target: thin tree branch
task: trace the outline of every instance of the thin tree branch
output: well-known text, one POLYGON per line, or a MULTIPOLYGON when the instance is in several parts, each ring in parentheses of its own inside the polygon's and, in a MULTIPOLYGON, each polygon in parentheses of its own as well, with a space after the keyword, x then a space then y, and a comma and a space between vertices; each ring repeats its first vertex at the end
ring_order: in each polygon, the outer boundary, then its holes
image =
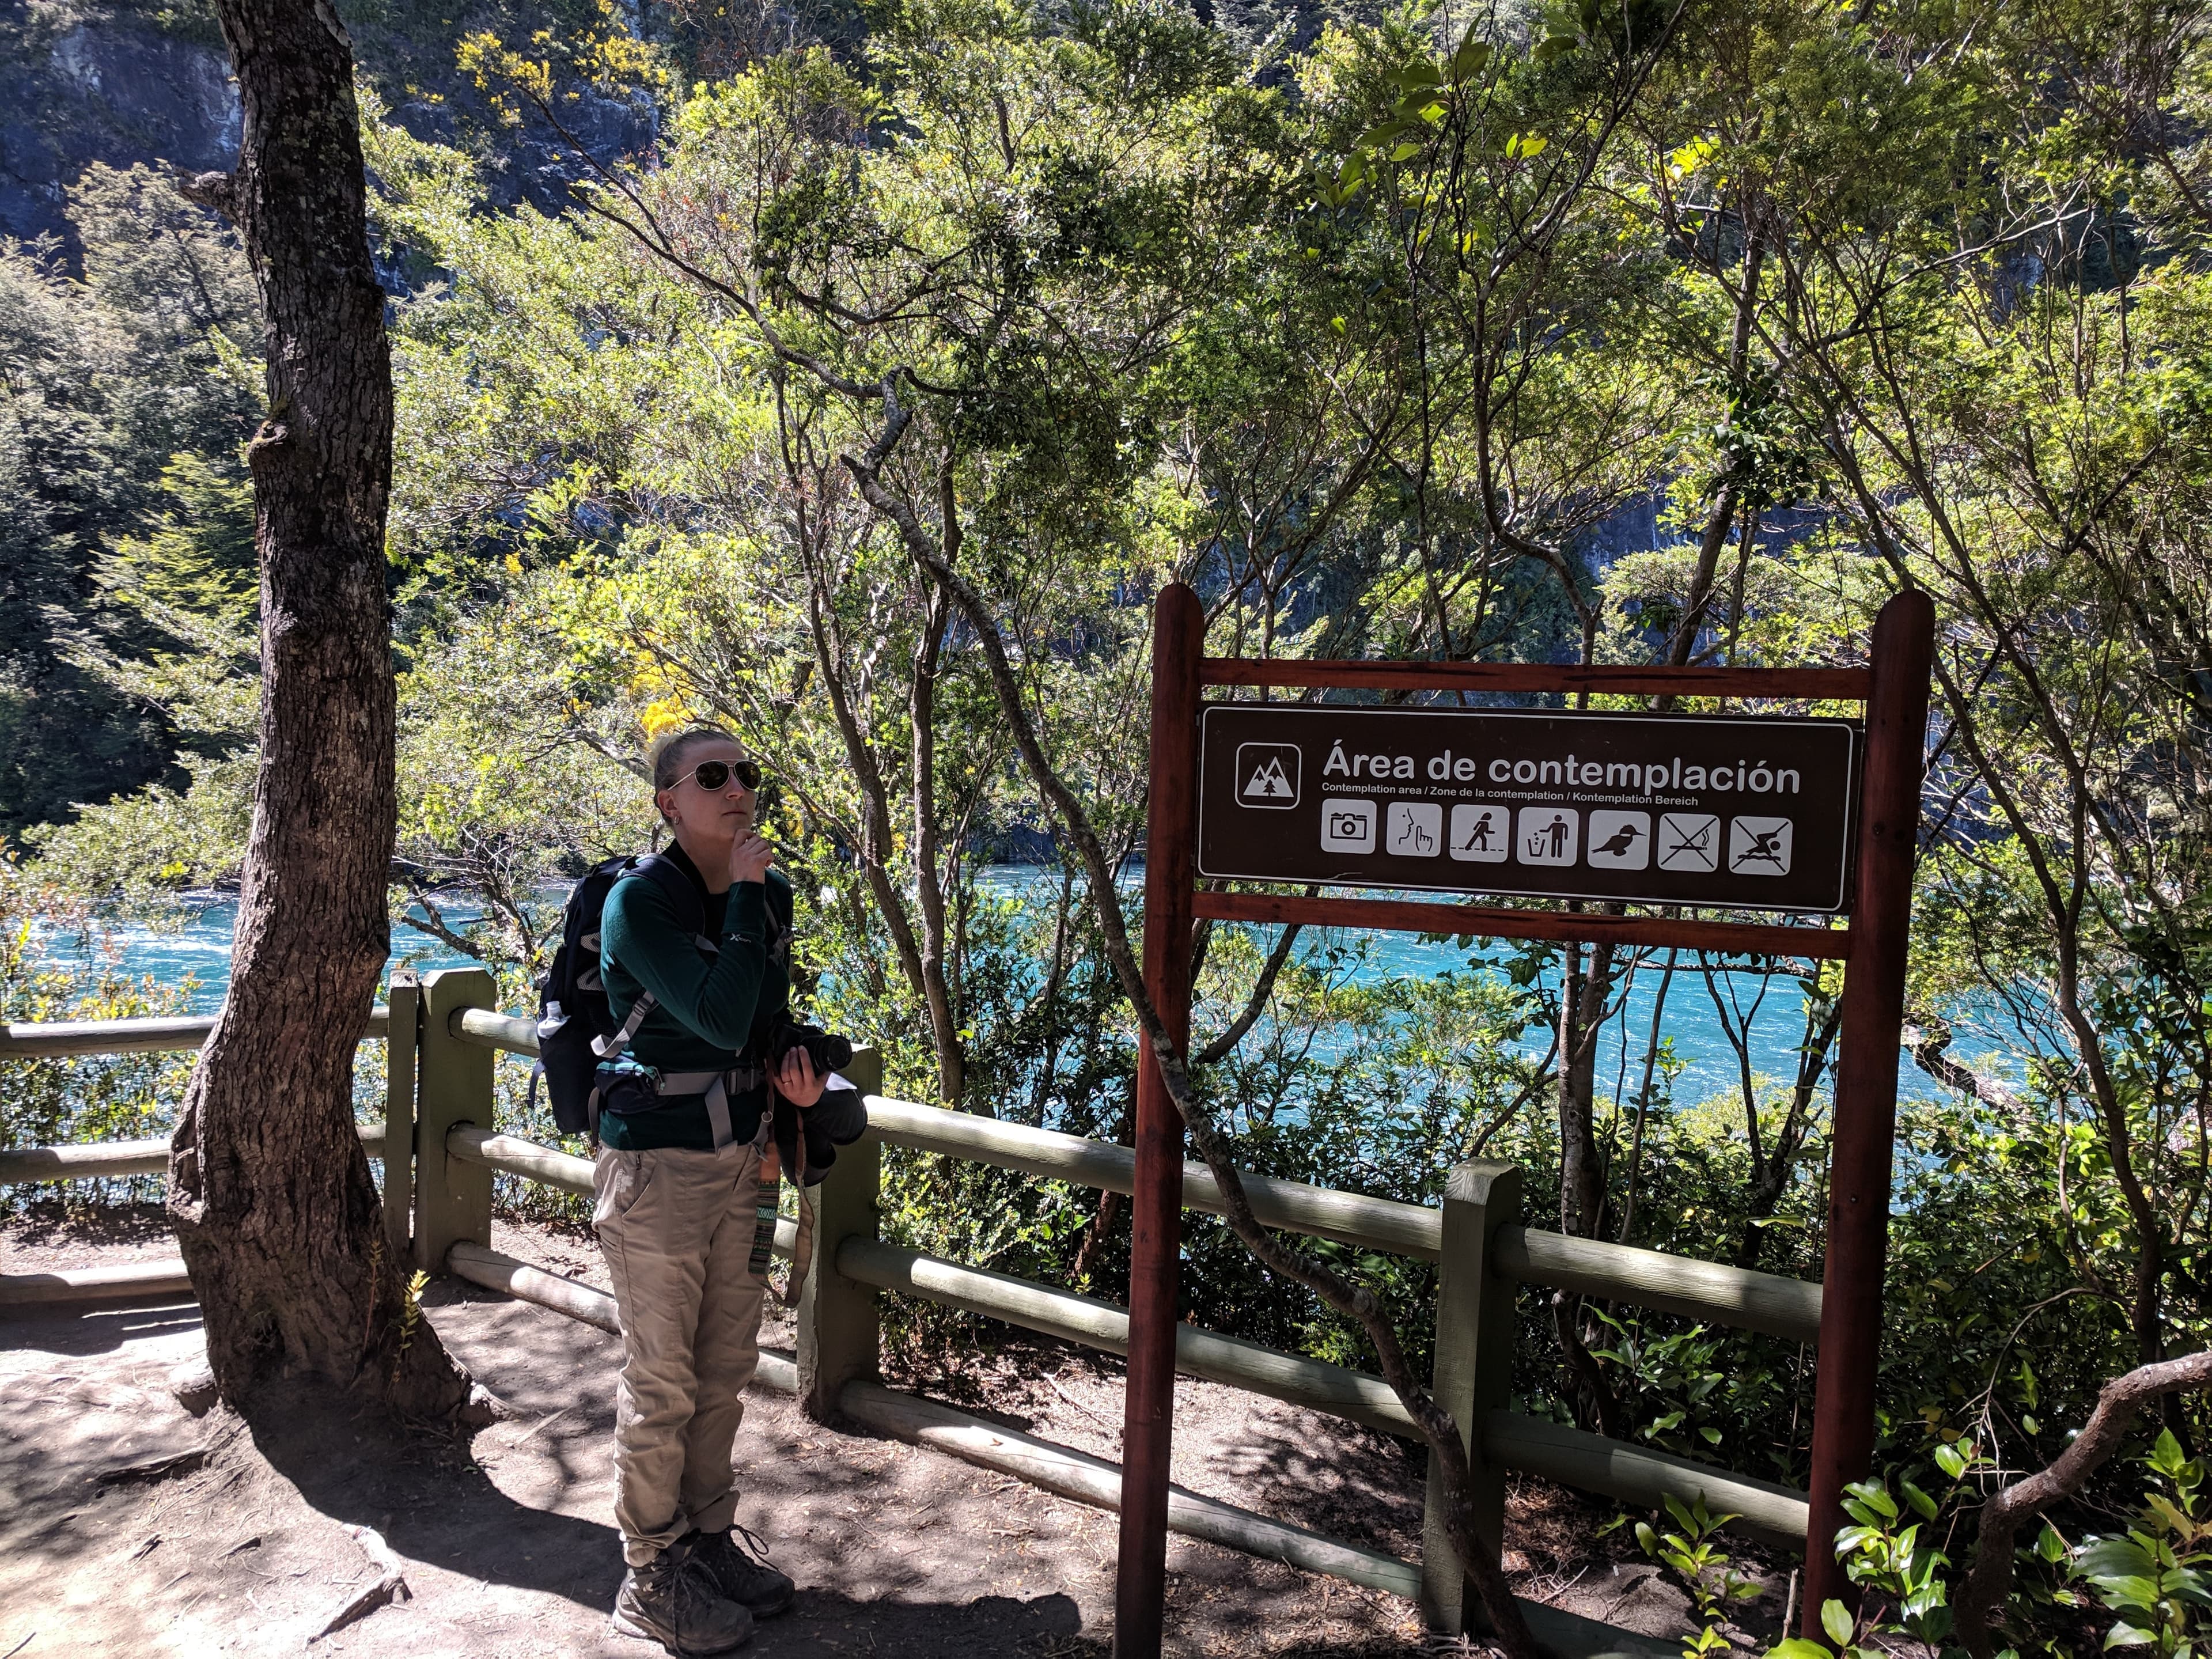
POLYGON ((1983 1509, 1975 1561, 1956 1604, 1956 1633, 1974 1659, 1991 1659, 1995 1646, 1991 1624, 2008 1595, 2012 1581, 2015 1537, 2022 1525, 2080 1492, 2090 1476, 2117 1452, 2142 1408, 2176 1392, 2202 1390, 2212 1386, 2212 1351, 2143 1365, 2106 1384, 2087 1423, 2064 1452, 2043 1471, 2001 1489, 1983 1509))

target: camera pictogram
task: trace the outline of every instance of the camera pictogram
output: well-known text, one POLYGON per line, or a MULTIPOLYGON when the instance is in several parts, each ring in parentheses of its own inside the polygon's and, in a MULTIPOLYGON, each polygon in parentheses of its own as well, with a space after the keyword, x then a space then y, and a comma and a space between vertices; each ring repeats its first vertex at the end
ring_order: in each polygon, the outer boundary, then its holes
POLYGON ((1376 848, 1376 805, 1371 800, 1324 798, 1322 803, 1321 847, 1326 851, 1370 854, 1376 848))

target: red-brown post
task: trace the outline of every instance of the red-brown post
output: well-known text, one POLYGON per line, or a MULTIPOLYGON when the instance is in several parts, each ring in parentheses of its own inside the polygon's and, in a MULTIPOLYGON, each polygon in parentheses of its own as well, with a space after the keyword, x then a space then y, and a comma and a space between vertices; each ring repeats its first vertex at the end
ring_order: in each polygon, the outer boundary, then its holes
POLYGON ((1836 1081, 1827 1243, 1809 1489, 1810 1515, 1802 1630, 1808 1639, 1821 1639, 1820 1613, 1826 1600, 1847 1600, 1848 1582, 1833 1553, 1844 1486, 1868 1474, 1874 1445, 1874 1407, 1882 1323, 1887 1233, 1893 1154, 1896 1094, 1933 645, 1933 605, 1925 594, 1900 593, 1885 605, 1874 629, 1851 950, 1847 963, 1836 1081))
MULTIPOLYGON (((1115 1646, 1115 1659, 1158 1659, 1162 1644, 1184 1133, 1182 1122, 1148 1043, 1140 1046, 1137 1087, 1130 1308, 1115 1646)), ((1192 588, 1176 583, 1158 595, 1154 613, 1150 774, 1146 866, 1144 964, 1147 992, 1177 1048, 1187 1045, 1197 782, 1196 735, 1204 629, 1203 609, 1192 588)))

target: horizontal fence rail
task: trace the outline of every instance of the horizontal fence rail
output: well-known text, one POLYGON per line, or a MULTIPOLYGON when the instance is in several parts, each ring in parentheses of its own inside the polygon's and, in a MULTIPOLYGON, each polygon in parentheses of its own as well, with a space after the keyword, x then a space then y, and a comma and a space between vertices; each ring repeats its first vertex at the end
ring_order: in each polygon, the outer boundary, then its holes
POLYGON ((1692 1258, 1515 1225, 1500 1229, 1494 1244, 1497 1272, 1524 1282, 1767 1334, 1817 1347, 1821 1316, 1822 1287, 1820 1284, 1692 1258))
MULTIPOLYGON (((1804 1494, 1692 1460, 1517 1413, 1499 1412, 1484 1419, 1484 1453, 1501 1464, 1625 1501, 1657 1509, 1669 1494, 1686 1504, 1702 1497, 1711 1513, 1735 1513, 1743 1527, 1780 1541, 1802 1543, 1809 1521, 1804 1494)), ((1128 1315, 1118 1306, 872 1240, 845 1239, 836 1253, 836 1271, 849 1280, 957 1308, 1119 1355, 1127 1352, 1128 1315)), ((1176 1362, 1178 1371, 1408 1437, 1418 1434, 1411 1417, 1389 1385, 1379 1377, 1183 1324, 1177 1328, 1176 1362)))
MULTIPOLYGON (((1517 1225, 1500 1231, 1497 1269, 1524 1282, 1615 1300, 1816 1344, 1823 1293, 1817 1283, 1517 1225)), ((1134 1190, 1134 1153, 1132 1148, 873 1095, 867 1101, 871 1133, 887 1144, 996 1164, 1030 1174, 1127 1194, 1134 1190)), ((1248 1174, 1243 1182, 1256 1217, 1269 1226, 1376 1250, 1436 1261, 1443 1250, 1441 1212, 1425 1206, 1248 1174)), ((1186 1163, 1184 1202, 1188 1208, 1219 1214, 1224 1208, 1212 1172, 1201 1164, 1186 1163)))
POLYGON ((1486 1458, 1583 1490, 1596 1492, 1641 1507, 1659 1508, 1669 1494, 1686 1503, 1703 1495, 1710 1512, 1737 1515, 1734 1528, 1802 1548, 1810 1526, 1807 1494, 1653 1449, 1640 1447, 1557 1423, 1513 1412, 1492 1412, 1483 1419, 1483 1449, 1486 1458))
POLYGON ((491 1132, 471 1125, 461 1125, 450 1131, 445 1141, 449 1156, 586 1196, 592 1194, 593 1164, 590 1159, 550 1148, 523 1138, 491 1132))
POLYGON ((180 1256, 104 1267, 0 1275, 0 1308, 21 1309, 102 1301, 164 1301, 191 1298, 194 1293, 180 1256))
MULTIPOLYGON (((856 1282, 952 1306, 1117 1354, 1127 1352, 1128 1314, 1120 1306, 872 1240, 848 1237, 839 1247, 835 1262, 840 1274, 856 1282)), ((1177 1328, 1176 1365, 1184 1373, 1332 1413, 1396 1434, 1415 1435, 1413 1422, 1387 1383, 1378 1377, 1183 1324, 1177 1328)))
POLYGON ((502 1015, 495 1011, 471 1007, 458 1011, 451 1020, 452 1035, 461 1042, 514 1054, 535 1057, 539 1052, 535 1022, 527 1017, 502 1015))
MULTIPOLYGON (((1816 1283, 1534 1229, 1503 1229, 1497 1249, 1498 1269, 1526 1283, 1619 1301, 1811 1344, 1817 1342, 1822 1288, 1816 1283)), ((1133 1148, 874 1094, 867 1101, 871 1133, 884 1144, 982 1162, 1039 1176, 1125 1194, 1134 1192, 1133 1148)), ((1243 1182, 1257 1218, 1269 1226, 1370 1249, 1437 1261, 1442 1249, 1442 1217, 1433 1208, 1247 1173, 1243 1182)), ((9 1027, 0 1055, 138 1052, 198 1046, 214 1024, 209 1019, 138 1020, 9 1027)), ((586 1194, 591 1190, 589 1161, 470 1125, 448 1138, 456 1156, 586 1194)), ((64 1162, 117 1160, 100 1175, 155 1173, 166 1164, 166 1142, 126 1142, 0 1152, 0 1182, 82 1178, 60 1170, 64 1162), (151 1157, 158 1143, 160 1161, 128 1168, 151 1157)), ((529 1057, 538 1052, 533 1020, 468 1007, 453 1015, 453 1036, 465 1043, 529 1057)), ((1224 1208, 1211 1170, 1194 1162, 1185 1164, 1185 1205, 1217 1215, 1224 1208)), ((372 1011, 366 1035, 380 1035, 389 1016, 381 1006, 372 1011)), ((364 1128, 364 1140, 380 1146, 381 1130, 364 1128)))
MULTIPOLYGON (((0 1024, 0 1059, 64 1057, 95 1054, 119 1054, 198 1049, 215 1030, 216 1015, 168 1018, 146 1018, 114 1020, 0 1024)), ((385 1037, 388 1032, 389 1008, 379 1005, 370 1010, 362 1034, 363 1039, 385 1037)))
MULTIPOLYGON (((0 1150, 0 1185, 163 1175, 168 1167, 171 1143, 167 1136, 125 1140, 0 1150)), ((386 1126, 379 1122, 356 1125, 364 1147, 373 1152, 382 1152, 386 1139, 386 1126)))
MULTIPOLYGON (((764 1352, 760 1381, 907 1437, 1097 1503, 1119 1505, 1121 1471, 1112 1465, 884 1388, 874 1377, 876 1291, 913 1296, 1108 1352, 1127 1352, 1129 1316, 1111 1304, 887 1243, 874 1237, 877 1148, 890 1145, 1127 1194, 1135 1188, 1133 1148, 868 1093, 869 1133, 852 1150, 854 1186, 817 1188, 823 1237, 799 1312, 802 1342, 796 1360, 764 1352), (862 1371, 832 1356, 845 1348, 865 1358, 862 1371)), ((618 1328, 606 1293, 488 1249, 490 1176, 496 1173, 588 1196, 593 1162, 495 1128, 489 1050, 534 1057, 536 1023, 441 993, 394 983, 407 1031, 394 1031, 386 1009, 373 1010, 363 1035, 390 1037, 395 1072, 390 1115, 403 1159, 437 1158, 447 1212, 422 1263, 606 1330, 618 1328), (434 1118, 416 1115, 412 1081, 419 1052, 422 1089, 446 1091, 434 1118), (410 1080, 404 1113, 397 1079, 410 1080)), ((1477 1280, 1534 1285, 1816 1345, 1822 1304, 1820 1285, 1492 1220, 1477 1280)), ((1740 1528, 1778 1543, 1802 1545, 1810 1518, 1805 1494, 1697 1462, 1518 1413, 1476 1407, 1480 1458, 1642 1507, 1699 1498, 1740 1528)), ((1413 1420, 1382 1378, 1185 1324, 1177 1329, 1177 1370, 1398 1435, 1413 1434, 1413 1420)), ((1247 1173, 1242 1184, 1263 1224, 1368 1249, 1441 1262, 1447 1245, 1444 1211, 1247 1173)), ((1431 1593, 1433 1573, 1224 1505, 1180 1493, 1175 1528, 1402 1595, 1431 1593)), ((206 1018, 0 1027, 0 1058, 156 1052, 199 1047, 216 1023, 206 1018)), ((161 1173, 168 1160, 166 1138, 0 1152, 0 1182, 54 1181, 161 1173)), ((0 1280, 0 1306, 191 1292, 177 1261, 0 1280)), ((1525 1603, 1555 1653, 1644 1652, 1623 1633, 1525 1603)), ((1185 1164, 1185 1206, 1216 1215, 1224 1207, 1210 1170, 1185 1164)), ((774 1248, 788 1260, 796 1247, 795 1223, 780 1220, 774 1248)), ((390 1152, 384 1126, 364 1126, 364 1146, 390 1152)), ((446 981, 489 988, 489 976, 465 972, 446 981)), ((426 1248, 418 1213, 414 1246, 426 1248)))
MULTIPOLYGON (((488 1132, 469 1124, 451 1129, 445 1140, 449 1157, 588 1197, 592 1192, 592 1160, 551 1148, 520 1137, 488 1132)), ((787 1260, 796 1252, 797 1223, 785 1217, 779 1219, 773 1249, 775 1254, 787 1260)), ((449 1263, 464 1246, 457 1243, 448 1254, 449 1263)), ((481 1253, 481 1246, 465 1247, 481 1253)))

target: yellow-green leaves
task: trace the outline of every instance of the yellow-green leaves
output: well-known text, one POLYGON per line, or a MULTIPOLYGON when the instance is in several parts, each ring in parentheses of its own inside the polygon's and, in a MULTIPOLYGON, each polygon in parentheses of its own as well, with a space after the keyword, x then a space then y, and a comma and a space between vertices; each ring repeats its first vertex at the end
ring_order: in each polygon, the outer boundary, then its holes
POLYGON ((1719 150, 1719 143, 1711 137, 1702 136, 1676 148, 1668 156, 1668 169, 1670 176, 1679 180, 1698 172, 1719 150))
POLYGON ((1820 1613, 1820 1622, 1824 1632, 1838 1646, 1850 1643, 1855 1632, 1855 1620, 1840 1601, 1831 1599, 1824 1602, 1820 1613))

